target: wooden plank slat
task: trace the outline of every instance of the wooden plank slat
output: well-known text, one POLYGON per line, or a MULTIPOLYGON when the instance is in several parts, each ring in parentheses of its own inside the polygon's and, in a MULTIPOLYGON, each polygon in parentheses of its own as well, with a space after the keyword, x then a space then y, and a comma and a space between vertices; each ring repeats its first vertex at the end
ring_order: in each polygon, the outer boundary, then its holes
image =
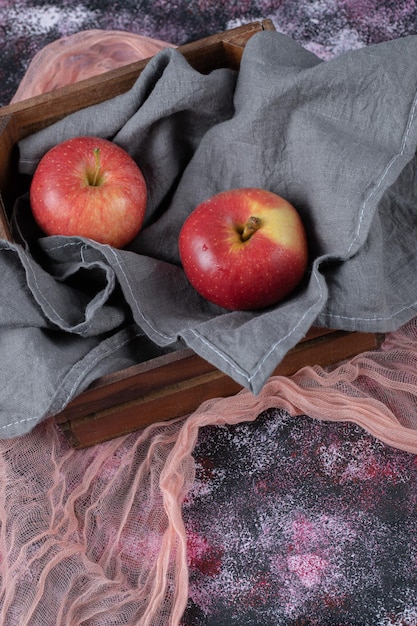
MULTIPOLYGON (((55 417, 56 422, 73 447, 84 448, 145 427, 152 423, 168 420, 186 415, 197 409, 203 401, 216 397, 229 397, 243 388, 232 379, 190 351, 185 351, 186 355, 176 355, 175 365, 166 369, 166 363, 159 368, 155 367, 133 376, 126 388, 126 380, 115 380, 112 391, 114 405, 100 394, 94 395, 94 387, 80 395, 75 401, 76 411, 73 402, 61 413, 55 417), (136 393, 131 393, 132 383, 136 393)), ((314 365, 318 363, 330 365, 365 351, 377 349, 382 338, 372 333, 352 333, 344 331, 330 331, 299 344, 290 351, 274 371, 273 375, 290 376, 306 365, 314 365)))

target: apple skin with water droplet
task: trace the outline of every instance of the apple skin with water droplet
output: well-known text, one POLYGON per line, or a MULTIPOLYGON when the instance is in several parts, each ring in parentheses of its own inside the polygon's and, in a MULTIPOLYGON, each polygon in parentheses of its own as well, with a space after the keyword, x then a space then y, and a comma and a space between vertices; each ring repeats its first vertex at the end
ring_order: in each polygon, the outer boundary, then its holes
POLYGON ((297 286, 304 276, 308 265, 308 241, 304 225, 298 212, 293 205, 279 195, 260 188, 237 188, 218 193, 199 204, 185 221, 181 229, 178 243, 181 262, 188 280, 198 293, 210 302, 229 310, 255 310, 271 306, 287 297, 297 286))
POLYGON ((51 148, 41 159, 34 173, 30 188, 30 202, 33 216, 44 233, 50 235, 81 236, 118 248, 126 246, 140 231, 145 217, 147 198, 147 185, 141 170, 132 157, 124 150, 109 140, 90 136, 81 136, 64 141, 51 148))

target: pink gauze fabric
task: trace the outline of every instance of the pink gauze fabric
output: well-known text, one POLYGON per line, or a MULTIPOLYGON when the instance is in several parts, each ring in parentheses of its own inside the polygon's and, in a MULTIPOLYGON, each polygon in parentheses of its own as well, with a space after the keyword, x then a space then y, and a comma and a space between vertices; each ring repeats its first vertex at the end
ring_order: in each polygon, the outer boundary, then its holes
POLYGON ((80 32, 57 40, 41 49, 33 58, 18 88, 11 101, 13 103, 85 79, 152 56, 165 47, 176 47, 172 44, 148 37, 122 31, 109 31, 94 29, 80 32))
MULTIPOLYGON (((272 407, 285 408, 292 416, 306 414, 315 419, 354 422, 387 444, 412 453, 417 453, 417 318, 388 336, 379 350, 362 354, 327 371, 320 367, 306 367, 290 378, 272 377, 257 397, 245 390, 231 398, 210 400, 191 415, 168 423, 153 425, 142 431, 81 451, 72 450, 49 419, 27 435, 13 440, 0 440, 0 577, 0 621, 8 626, 28 626, 64 624, 98 626, 113 624, 163 626, 179 624, 188 599, 187 539, 181 511, 182 503, 194 479, 193 451, 200 427, 233 424, 255 420, 260 413, 272 407)), ((52 71, 53 65, 36 61, 37 85, 49 89, 85 75, 77 70, 77 58, 71 51, 71 37, 65 43, 65 53, 75 64, 73 71, 52 71)), ((74 37, 77 46, 86 38, 90 52, 95 37, 102 39, 100 30, 74 37)), ((98 46, 97 66, 90 58, 88 75, 101 71, 103 48, 98 46)), ((18 91, 18 100, 32 95, 33 77, 18 91)), ((119 37, 121 46, 128 34, 115 33, 112 47, 119 37)), ((62 63, 50 47, 47 57, 62 63)))

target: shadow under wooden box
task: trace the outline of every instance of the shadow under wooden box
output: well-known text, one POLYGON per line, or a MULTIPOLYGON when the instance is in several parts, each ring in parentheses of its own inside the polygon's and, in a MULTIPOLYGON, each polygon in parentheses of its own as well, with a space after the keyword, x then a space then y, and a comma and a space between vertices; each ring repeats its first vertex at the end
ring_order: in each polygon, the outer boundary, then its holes
MULTIPOLYGON (((73 448, 87 447, 145 427, 152 423, 184 416, 195 410, 206 399, 233 395, 242 389, 240 385, 189 349, 183 349, 160 356, 98 379, 68 405, 54 420, 73 448)), ((53 123, 75 111, 111 98, 128 90, 134 83, 150 59, 146 59, 0 109, 0 238, 13 241, 9 225, 9 216, 16 197, 24 191, 17 169, 17 143, 23 138, 53 123)), ((312 327, 306 335, 285 357, 275 370, 274 375, 289 376, 305 365, 331 365, 367 350, 377 349, 381 341, 381 336, 371 333, 350 332, 312 327)), ((223 66, 238 70, 245 43, 260 30, 275 30, 271 20, 261 20, 178 47, 180 51, 194 68, 203 73, 223 66)))

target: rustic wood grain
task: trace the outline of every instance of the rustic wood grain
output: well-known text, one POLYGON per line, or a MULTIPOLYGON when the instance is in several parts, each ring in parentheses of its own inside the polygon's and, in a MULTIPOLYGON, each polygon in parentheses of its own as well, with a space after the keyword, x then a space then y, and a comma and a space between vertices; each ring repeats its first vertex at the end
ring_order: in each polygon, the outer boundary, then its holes
MULTIPOLYGON (((184 350, 150 361, 143 365, 125 370, 106 385, 106 376, 70 403, 54 420, 73 447, 84 448, 145 427, 152 423, 165 421, 187 415, 197 409, 203 401, 216 397, 229 397, 243 388, 232 379, 189 350, 184 350)), ((330 365, 365 351, 376 349, 383 338, 372 333, 354 333, 314 328, 305 340, 292 349, 274 371, 273 376, 288 376, 307 365, 330 365)))

